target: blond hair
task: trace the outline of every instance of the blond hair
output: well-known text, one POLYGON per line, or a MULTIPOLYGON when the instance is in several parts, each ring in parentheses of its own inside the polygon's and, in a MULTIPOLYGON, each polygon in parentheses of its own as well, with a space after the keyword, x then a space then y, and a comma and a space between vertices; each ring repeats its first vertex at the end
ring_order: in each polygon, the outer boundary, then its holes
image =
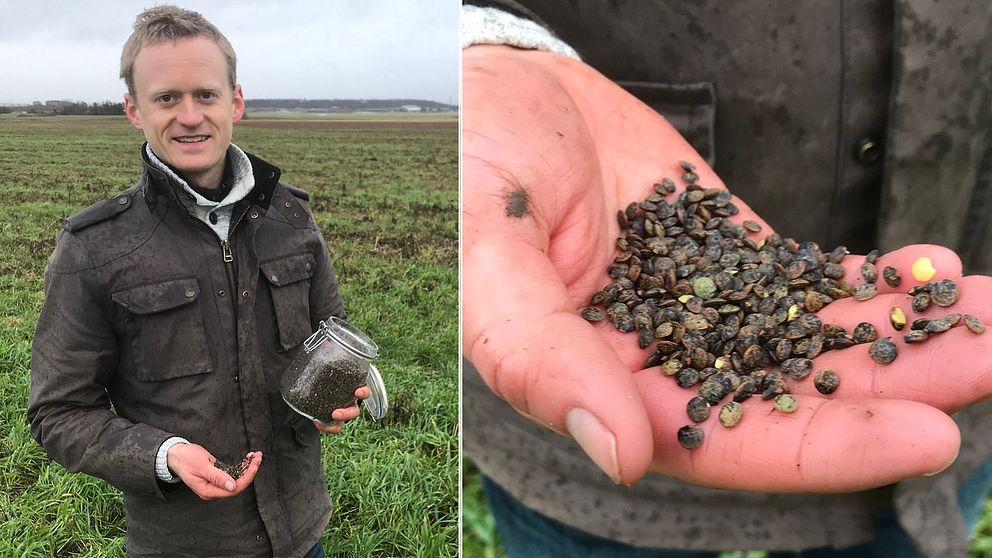
POLYGON ((206 37, 215 41, 225 58, 228 70, 228 80, 233 91, 236 81, 236 55, 229 41, 219 30, 198 12, 187 10, 171 5, 162 5, 147 9, 138 15, 134 24, 134 30, 124 45, 121 53, 120 77, 124 80, 131 95, 135 97, 134 76, 134 62, 142 47, 168 41, 174 41, 181 38, 206 37))

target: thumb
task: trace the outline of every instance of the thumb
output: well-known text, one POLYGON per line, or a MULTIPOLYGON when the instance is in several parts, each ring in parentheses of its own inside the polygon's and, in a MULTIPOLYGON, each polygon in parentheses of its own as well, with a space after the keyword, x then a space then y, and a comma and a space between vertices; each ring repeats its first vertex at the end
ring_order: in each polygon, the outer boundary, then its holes
POLYGON ((614 482, 630 484, 642 477, 651 461, 653 449, 650 425, 631 373, 600 333, 577 314, 574 304, 546 254, 525 242, 514 242, 503 239, 480 239, 463 253, 463 333, 465 354, 491 389, 521 413, 546 427, 571 436, 589 456, 614 482))
POLYGON ((234 491, 236 484, 231 476, 215 466, 212 463, 208 465, 209 469, 205 472, 204 477, 209 484, 228 491, 234 491))

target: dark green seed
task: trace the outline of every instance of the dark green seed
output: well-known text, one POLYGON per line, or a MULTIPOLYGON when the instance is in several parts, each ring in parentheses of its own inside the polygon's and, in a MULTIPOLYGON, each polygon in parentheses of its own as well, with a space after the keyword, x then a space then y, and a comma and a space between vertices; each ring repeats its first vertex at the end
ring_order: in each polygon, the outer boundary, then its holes
POLYGON ((679 164, 683 170, 687 172, 691 172, 695 170, 696 167, 693 163, 685 161, 679 161, 679 164))
POLYGON ((685 388, 691 387, 697 384, 699 380, 698 370, 686 367, 679 370, 676 374, 676 381, 679 386, 685 388))
POLYGON ((704 397, 697 396, 690 399, 687 404, 687 414, 690 419, 695 422, 703 422, 709 417, 711 409, 711 405, 704 397))
POLYGON ((931 298, 930 294, 926 292, 919 292, 912 298, 912 310, 917 313, 922 313, 930 306, 931 298))
POLYGON ((861 266, 860 271, 866 283, 875 283, 877 279, 878 275, 877 269, 875 265, 866 261, 861 266))
POLYGON ((942 333, 947 331, 951 328, 951 324, 944 319, 935 319, 929 321, 924 328, 924 331, 929 334, 937 334, 942 333))
POLYGON ((796 411, 798 407, 798 403, 792 395, 786 394, 782 394, 775 397, 774 402, 775 408, 779 411, 785 413, 792 413, 796 411))
POLYGON ((874 264, 880 252, 876 249, 871 251, 866 255, 865 260, 866 263, 874 264))
POLYGON ((953 313, 949 314, 943 318, 951 327, 956 326, 961 321, 962 315, 959 313, 953 313))
POLYGON ((929 335, 926 331, 922 330, 912 330, 902 337, 907 344, 918 344, 923 342, 928 339, 929 335))
POLYGON ((753 396, 757 391, 757 383, 750 377, 744 377, 734 393, 733 400, 737 402, 741 402, 753 396))
POLYGON ((781 362, 781 369, 791 377, 797 380, 801 380, 808 376, 812 369, 813 364, 811 360, 807 358, 791 358, 781 362))
POLYGON ((911 323, 910 330, 924 330, 928 322, 931 320, 928 318, 920 318, 915 320, 911 323))
POLYGON ((611 305, 607 311, 607 315, 616 328, 621 331, 626 332, 634 331, 634 323, 633 318, 627 305, 621 302, 618 302, 611 305))
POLYGON ((891 266, 887 266, 883 268, 882 275, 883 279, 888 286, 892 287, 896 287, 901 283, 901 278, 899 273, 897 269, 891 266))
POLYGON ((718 417, 719 422, 725 427, 732 428, 738 424, 743 414, 743 406, 738 402, 732 401, 723 405, 720 410, 718 417))
POLYGON ((693 172, 685 172, 682 177, 684 181, 691 184, 696 182, 699 178, 697 174, 693 172))
POLYGON ((852 295, 857 301, 865 301, 874 297, 877 293, 877 287, 873 284, 870 283, 857 286, 852 295))
POLYGON ((944 279, 935 283, 932 288, 930 295, 933 302, 939 306, 944 307, 954 304, 958 298, 958 290, 956 284, 952 281, 948 279, 944 279))
POLYGON ((881 364, 888 364, 895 360, 897 353, 896 345, 892 342, 890 337, 885 337, 875 341, 869 348, 869 355, 877 362, 881 364))
POLYGON ((985 330, 985 326, 980 319, 974 316, 970 315, 964 315, 963 319, 965 325, 970 332, 977 334, 982 334, 985 330))
POLYGON ((759 232, 763 229, 760 224, 752 220, 744 220, 742 224, 745 229, 750 232, 755 233, 759 232))
POLYGON ((683 448, 691 450, 699 448, 702 444, 704 439, 704 432, 700 427, 693 425, 687 425, 680 428, 677 433, 677 438, 679 443, 683 448))
POLYGON ((662 185, 666 193, 670 194, 676 192, 676 185, 672 179, 666 177, 662 179, 662 185))
POLYGON ((580 315, 585 319, 592 322, 597 322, 602 320, 605 318, 605 314, 599 309, 592 307, 586 307, 581 310, 580 315))
POLYGON ((839 378, 833 370, 827 369, 823 369, 814 374, 814 387, 821 393, 827 395, 832 394, 839 387, 839 378))
POLYGON ((860 322, 854 329, 852 333, 852 337, 856 343, 869 343, 878 339, 878 334, 876 329, 872 324, 865 322, 860 322))

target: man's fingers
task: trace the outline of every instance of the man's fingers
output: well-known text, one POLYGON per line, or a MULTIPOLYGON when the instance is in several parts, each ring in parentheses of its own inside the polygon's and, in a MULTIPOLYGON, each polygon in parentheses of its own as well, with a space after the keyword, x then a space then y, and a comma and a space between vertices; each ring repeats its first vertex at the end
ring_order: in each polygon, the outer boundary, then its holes
POLYGON ((342 421, 334 421, 330 423, 323 423, 315 420, 313 423, 315 427, 323 433, 334 434, 340 433, 343 428, 344 424, 342 421))
POLYGON ((954 422, 944 413, 932 407, 911 401, 859 399, 851 400, 828 400, 817 397, 797 395, 798 409, 789 415, 775 410, 772 402, 753 397, 743 403, 744 415, 734 428, 726 428, 717 421, 719 406, 713 408, 710 417, 698 425, 704 430, 704 441, 698 449, 686 450, 677 443, 677 431, 682 425, 693 424, 686 416, 685 403, 695 393, 678 387, 652 369, 636 373, 636 381, 644 397, 655 435, 655 470, 690 482, 714 487, 775 492, 842 492, 862 490, 887 484, 909 477, 932 474, 946 467, 956 457, 960 442, 960 434, 954 422))
POLYGON ((463 299, 490 303, 466 304, 464 319, 465 352, 489 387, 518 410, 544 426, 572 436, 600 468, 616 482, 631 483, 643 476, 651 459, 651 434, 643 406, 633 383, 630 371, 593 327, 576 313, 572 300, 546 256, 535 248, 521 244, 512 249, 500 242, 480 240, 463 255, 465 275, 463 299))
POLYGON ((354 419, 359 416, 361 411, 357 404, 354 404, 345 408, 335 409, 332 413, 331 418, 337 421, 345 421, 354 419))
MULTIPOLYGON (((930 280, 937 281, 943 279, 957 280, 962 274, 962 265, 957 253, 945 247, 931 244, 916 244, 903 247, 889 253, 879 256, 875 263, 878 275, 875 283, 879 293, 899 292, 904 293, 914 286, 923 284, 930 280), (882 274, 885 267, 892 267, 896 269, 900 278, 899 284, 891 288, 883 278, 882 274), (919 268, 931 268, 933 275, 921 280, 915 279, 913 273, 914 263, 919 268), (919 261, 924 257, 928 261, 919 261)), ((861 272, 861 267, 865 259, 863 255, 849 255, 842 260, 841 264, 845 269, 844 281, 856 286, 866 282, 861 272)))
POLYGON ((355 390, 355 395, 356 399, 362 400, 367 399, 370 395, 370 388, 367 386, 362 386, 355 390))

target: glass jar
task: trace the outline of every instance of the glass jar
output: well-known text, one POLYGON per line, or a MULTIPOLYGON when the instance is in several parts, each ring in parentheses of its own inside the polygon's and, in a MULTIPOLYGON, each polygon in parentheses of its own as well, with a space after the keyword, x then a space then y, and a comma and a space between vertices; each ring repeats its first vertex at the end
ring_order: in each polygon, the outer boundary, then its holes
POLYGON ((385 416, 388 405, 386 391, 380 374, 372 362, 378 357, 378 346, 362 332, 344 320, 336 317, 331 317, 325 321, 321 321, 319 327, 303 344, 302 349, 281 377, 280 390, 284 401, 296 412, 308 418, 325 423, 333 422, 331 415, 334 409, 349 407, 355 402, 354 390, 363 385, 368 385, 371 394, 363 403, 372 418, 377 420, 385 416))

